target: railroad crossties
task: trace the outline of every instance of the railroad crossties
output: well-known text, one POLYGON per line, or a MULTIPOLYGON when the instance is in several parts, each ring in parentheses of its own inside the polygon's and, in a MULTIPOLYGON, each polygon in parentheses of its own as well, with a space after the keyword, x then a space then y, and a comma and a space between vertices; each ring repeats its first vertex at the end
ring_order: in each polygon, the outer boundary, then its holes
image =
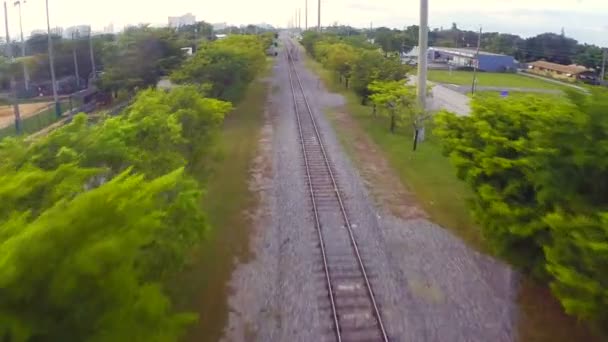
POLYGON ((502 264, 472 251, 445 230, 425 219, 425 214, 403 217, 393 216, 390 209, 376 202, 369 192, 369 186, 350 161, 325 115, 346 105, 342 96, 328 92, 316 76, 305 67, 307 57, 302 52, 297 58, 289 59, 289 52, 300 48, 283 35, 283 48, 269 78, 271 91, 267 100, 267 123, 269 135, 261 140, 260 147, 268 152, 268 179, 257 187, 265 189, 258 210, 267 213, 264 221, 258 223, 252 233, 251 248, 254 258, 238 266, 231 279, 230 319, 224 335, 226 341, 441 341, 457 340, 484 341, 514 341, 515 307, 511 271, 502 264))

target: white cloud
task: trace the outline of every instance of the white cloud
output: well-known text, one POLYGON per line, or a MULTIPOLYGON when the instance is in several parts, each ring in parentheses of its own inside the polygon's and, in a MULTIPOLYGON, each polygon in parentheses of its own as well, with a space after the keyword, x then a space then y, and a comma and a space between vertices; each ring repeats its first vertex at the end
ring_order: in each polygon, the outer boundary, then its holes
MULTIPOLYGON (((476 29, 482 24, 485 30, 520 34, 527 36, 549 31, 559 32, 563 25, 567 34, 579 40, 608 46, 608 29, 605 22, 608 17, 608 0, 471 0, 467 1, 439 0, 430 0, 430 25, 434 27, 448 27, 455 21, 461 28, 476 29)), ((118 29, 124 24, 145 22, 154 23, 166 23, 168 15, 178 15, 191 12, 200 20, 240 24, 264 22, 284 26, 298 7, 304 9, 305 0, 229 0, 211 1, 173 0, 169 1, 151 0, 49 0, 52 26, 68 26, 78 24, 90 24, 99 29, 113 21, 118 29)), ((335 22, 363 27, 373 22, 375 26, 401 27, 418 23, 419 0, 322 0, 322 24, 327 25, 335 22)), ((23 8, 24 28, 27 34, 33 29, 46 27, 44 1, 29 1, 23 8)), ((16 8, 9 7, 10 25, 13 37, 17 33, 18 25, 16 8)), ((316 22, 317 0, 309 0, 309 25, 314 26, 316 22)))

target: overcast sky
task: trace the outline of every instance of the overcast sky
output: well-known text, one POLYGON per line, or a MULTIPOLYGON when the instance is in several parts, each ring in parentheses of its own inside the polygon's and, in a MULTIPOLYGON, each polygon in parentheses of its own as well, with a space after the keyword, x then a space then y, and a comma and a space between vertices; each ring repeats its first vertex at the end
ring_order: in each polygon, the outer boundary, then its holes
MULTIPOLYGON (((580 41, 608 47, 608 0, 430 0, 430 15, 429 22, 431 27, 450 27, 452 22, 456 22, 460 28, 475 30, 481 25, 485 31, 495 31, 520 34, 525 37, 545 32, 559 32, 563 26, 566 34, 580 41)), ((264 22, 277 26, 285 26, 297 7, 302 7, 302 25, 304 25, 304 0, 169 0, 50 0, 51 27, 58 26, 66 27, 79 24, 91 24, 97 31, 113 22, 117 30, 128 24, 146 23, 165 24, 169 15, 180 15, 191 11, 200 20, 236 24, 259 23, 264 22)), ((322 25, 336 23, 368 27, 371 21, 376 26, 404 27, 418 22, 419 0, 322 0, 322 25)), ((28 0, 23 9, 23 24, 27 36, 32 29, 42 29, 46 27, 44 0, 28 0)), ((14 38, 19 31, 17 10, 12 5, 13 0, 9 0, 10 31, 14 38)), ((316 25, 316 0, 309 0, 309 25, 316 25)), ((4 37, 3 24, 1 31, 4 37)))

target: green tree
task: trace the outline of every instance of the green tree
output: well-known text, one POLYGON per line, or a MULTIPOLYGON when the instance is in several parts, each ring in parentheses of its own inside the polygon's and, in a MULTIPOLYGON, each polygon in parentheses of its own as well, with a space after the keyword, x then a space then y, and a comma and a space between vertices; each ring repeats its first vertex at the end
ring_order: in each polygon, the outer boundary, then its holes
POLYGON ((405 81, 390 81, 388 82, 374 81, 368 87, 371 92, 370 98, 373 103, 381 109, 381 113, 386 113, 390 118, 390 132, 394 134, 398 123, 408 117, 413 119, 416 115, 415 94, 415 87, 411 86, 405 85, 405 81))
POLYGON ((338 75, 341 83, 344 79, 345 88, 349 88, 349 81, 351 77, 353 67, 357 58, 357 52, 355 48, 349 45, 342 43, 339 43, 328 46, 327 54, 325 58, 325 62, 327 67, 338 75))
POLYGON ((185 57, 179 45, 176 32, 170 29, 157 29, 144 26, 128 28, 121 34, 115 44, 106 48, 102 61, 105 67, 104 73, 100 82, 101 89, 116 92, 121 89, 132 91, 138 88, 144 88, 156 85, 161 76, 167 75, 181 64, 185 57))
POLYGON ((608 109, 607 91, 596 90, 589 96, 570 92, 568 103, 531 97, 520 99, 502 99, 498 97, 474 101, 471 117, 459 117, 445 113, 437 117, 435 133, 441 137, 445 148, 457 168, 459 177, 467 181, 473 191, 471 209, 481 225, 483 234, 497 253, 505 257, 519 267, 548 282, 567 312, 594 323, 605 332, 608 325, 608 278, 605 271, 608 259, 608 120, 605 114, 608 109))
POLYGON ((208 227, 200 207, 204 167, 196 166, 211 154, 215 133, 231 105, 219 100, 204 98, 197 87, 187 86, 167 92, 152 90, 141 92, 122 116, 104 118, 100 124, 90 125, 85 114, 76 115, 70 124, 32 142, 9 138, 0 141, 0 200, 2 204, 0 211, 0 338, 10 341, 122 341, 128 340, 175 341, 195 318, 192 314, 177 313, 163 291, 163 282, 183 266, 192 247, 200 241, 208 227))
POLYGON ((481 225, 483 235, 497 253, 521 268, 532 273, 541 278, 545 276, 545 260, 542 248, 549 241, 549 227, 538 217, 548 209, 537 201, 534 182, 531 178, 537 170, 537 164, 529 158, 534 154, 535 146, 533 139, 543 127, 550 126, 555 118, 564 115, 565 109, 562 105, 550 100, 531 96, 504 101, 498 97, 474 100, 472 104, 472 113, 467 118, 445 113, 437 116, 435 120, 437 126, 434 133, 441 138, 446 152, 458 170, 458 176, 469 184, 474 193, 470 208, 475 218, 481 225))
POLYGON ((229 100, 235 100, 241 97, 247 85, 265 68, 265 49, 264 40, 259 36, 244 36, 232 35, 225 39, 203 45, 193 58, 189 60, 179 69, 172 74, 172 80, 178 83, 207 84, 210 86, 209 95, 215 98, 229 100))

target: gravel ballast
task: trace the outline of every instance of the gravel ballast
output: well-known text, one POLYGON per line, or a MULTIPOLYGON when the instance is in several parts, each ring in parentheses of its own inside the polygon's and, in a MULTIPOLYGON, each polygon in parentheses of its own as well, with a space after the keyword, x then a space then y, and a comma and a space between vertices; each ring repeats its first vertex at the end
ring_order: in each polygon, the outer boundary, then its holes
MULTIPOLYGON (((374 204, 360 176, 342 149, 331 126, 323 114, 323 109, 343 106, 345 100, 339 95, 328 93, 319 83, 317 77, 298 62, 298 71, 314 113, 349 214, 386 328, 392 341, 515 341, 516 286, 514 273, 506 266, 488 257, 473 251, 446 230, 424 219, 404 220, 393 216, 374 204)), ((233 294, 229 300, 231 311, 225 337, 225 341, 330 341, 334 340, 316 233, 313 223, 288 75, 288 65, 284 56, 278 56, 271 81, 272 91, 268 100, 267 121, 260 143, 260 155, 252 170, 269 168, 268 177, 252 177, 252 188, 261 196, 250 243, 255 256, 251 262, 238 266, 230 284, 233 294)))

